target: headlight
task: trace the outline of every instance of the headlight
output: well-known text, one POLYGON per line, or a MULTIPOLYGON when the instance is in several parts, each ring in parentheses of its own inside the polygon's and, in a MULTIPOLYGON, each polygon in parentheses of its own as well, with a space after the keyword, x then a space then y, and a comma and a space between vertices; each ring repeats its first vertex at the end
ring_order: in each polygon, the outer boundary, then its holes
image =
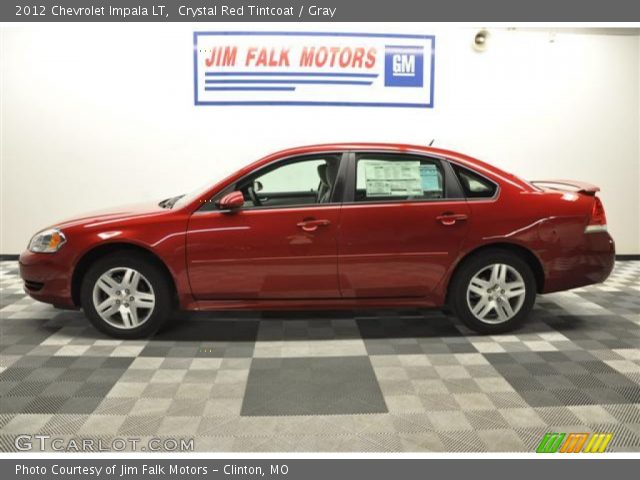
POLYGON ((53 253, 58 251, 66 242, 66 238, 62 231, 58 229, 50 229, 38 233, 30 241, 28 248, 31 252, 38 253, 53 253))

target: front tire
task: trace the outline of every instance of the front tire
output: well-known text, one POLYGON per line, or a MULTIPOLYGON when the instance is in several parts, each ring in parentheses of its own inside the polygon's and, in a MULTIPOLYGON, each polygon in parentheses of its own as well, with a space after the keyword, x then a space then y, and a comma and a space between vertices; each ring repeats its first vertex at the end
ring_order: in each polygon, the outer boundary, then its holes
POLYGON ((91 266, 84 277, 81 287, 81 305, 89 321, 100 331, 115 338, 131 339, 148 337, 162 327, 169 318, 173 309, 172 290, 169 282, 161 268, 148 260, 121 253, 116 253, 100 259, 91 266))
POLYGON ((534 305, 536 293, 536 282, 532 271, 528 264, 517 255, 507 251, 495 249, 482 252, 465 261, 457 271, 451 285, 449 295, 451 308, 457 317, 470 328, 480 333, 491 334, 501 333, 515 329, 526 319, 534 305))

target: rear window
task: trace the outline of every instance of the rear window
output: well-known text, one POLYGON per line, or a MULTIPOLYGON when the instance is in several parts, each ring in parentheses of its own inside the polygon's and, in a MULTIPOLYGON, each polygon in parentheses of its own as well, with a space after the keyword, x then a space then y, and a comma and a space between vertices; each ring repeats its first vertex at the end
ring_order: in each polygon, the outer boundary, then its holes
POLYGON ((497 190, 497 185, 489 180, 472 171, 454 164, 451 164, 454 170, 462 187, 465 197, 470 198, 490 198, 494 196, 497 190))

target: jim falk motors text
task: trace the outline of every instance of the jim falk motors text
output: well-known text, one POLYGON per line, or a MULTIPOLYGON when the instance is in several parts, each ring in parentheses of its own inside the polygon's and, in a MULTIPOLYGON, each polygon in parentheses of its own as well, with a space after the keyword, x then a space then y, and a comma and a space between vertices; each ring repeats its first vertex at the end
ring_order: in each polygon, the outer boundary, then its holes
POLYGON ((288 67, 292 66, 309 67, 325 67, 358 68, 373 69, 376 65, 376 59, 377 51, 375 47, 325 46, 305 46, 292 52, 292 47, 266 47, 252 46, 241 50, 236 46, 226 45, 200 49, 200 53, 204 56, 205 67, 233 67, 237 66, 254 67, 288 67))

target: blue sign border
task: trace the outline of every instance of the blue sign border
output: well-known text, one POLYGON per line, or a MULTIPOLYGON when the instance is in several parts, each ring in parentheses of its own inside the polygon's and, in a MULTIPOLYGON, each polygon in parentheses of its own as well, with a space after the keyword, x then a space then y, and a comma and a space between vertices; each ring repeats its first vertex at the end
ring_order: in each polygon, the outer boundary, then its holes
POLYGON ((384 34, 374 33, 314 32, 266 31, 194 31, 193 35, 194 59, 194 106, 324 106, 374 107, 422 108, 434 108, 435 35, 384 34), (431 40, 430 90, 428 103, 390 103, 368 102, 325 102, 303 101, 202 101, 198 99, 198 81, 197 48, 198 36, 317 36, 340 37, 393 38, 431 40))

